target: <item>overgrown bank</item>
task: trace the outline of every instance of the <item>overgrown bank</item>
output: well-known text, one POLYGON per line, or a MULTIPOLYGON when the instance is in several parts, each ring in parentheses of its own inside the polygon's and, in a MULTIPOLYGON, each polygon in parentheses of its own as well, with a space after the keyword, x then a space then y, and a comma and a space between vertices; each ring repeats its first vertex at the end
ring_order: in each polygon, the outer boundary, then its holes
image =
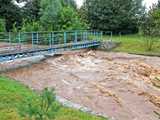
POLYGON ((153 56, 160 56, 160 39, 157 37, 145 37, 141 35, 136 34, 134 35, 126 35, 118 36, 120 35, 115 36, 114 35, 111 39, 110 36, 104 36, 103 40, 108 40, 112 39, 115 42, 120 42, 119 46, 114 49, 113 50, 113 51, 118 52, 124 52, 128 53, 137 54, 153 56))
MULTIPOLYGON (((20 108, 24 108, 22 107, 26 105, 26 103, 24 101, 31 99, 35 100, 39 97, 37 93, 34 92, 28 88, 22 85, 21 84, 3 76, 0 76, 0 120, 28 120, 27 118, 23 117, 19 114, 26 110, 20 110, 20 108)), ((55 120, 104 120, 104 119, 89 115, 85 113, 75 110, 66 108, 61 106, 59 110, 58 111, 55 116, 55 120)))

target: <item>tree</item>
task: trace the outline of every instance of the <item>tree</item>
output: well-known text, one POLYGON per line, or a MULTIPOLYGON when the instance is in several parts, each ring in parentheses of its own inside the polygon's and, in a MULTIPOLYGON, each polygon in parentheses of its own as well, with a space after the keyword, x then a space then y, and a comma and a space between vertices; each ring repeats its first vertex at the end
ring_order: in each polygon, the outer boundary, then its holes
POLYGON ((38 21, 40 18, 40 13, 39 15, 40 11, 40 0, 29 0, 31 1, 27 1, 27 2, 23 8, 22 7, 23 11, 24 15, 25 15, 27 20, 30 21, 38 21))
POLYGON ((3 19, 0 19, 0 32, 5 32, 5 23, 3 19))
POLYGON ((62 1, 64 4, 64 6, 68 6, 69 5, 71 7, 75 8, 76 10, 77 6, 75 0, 62 0, 62 1))
POLYGON ((97 29, 105 31, 112 31, 115 33, 120 32, 131 33, 136 32, 138 31, 138 27, 137 25, 140 17, 144 12, 144 8, 142 5, 142 1, 144 0, 86 0, 84 5, 88 18, 87 18, 91 25, 92 30, 93 29, 97 29))
POLYGON ((77 11, 73 6, 74 2, 74 0, 41 0, 41 12, 40 12, 42 16, 41 15, 40 20, 43 26, 44 30, 51 31, 56 30, 68 30, 79 29, 83 29, 86 25, 80 18, 77 11))
POLYGON ((62 8, 62 4, 60 0, 41 0, 40 6, 41 4, 41 9, 40 13, 41 15, 40 20, 45 30, 57 30, 59 29, 58 27, 58 23, 57 25, 58 21, 58 17, 60 12, 62 8))
POLYGON ((78 15, 79 15, 83 22, 89 25, 90 24, 87 18, 88 18, 84 4, 80 9, 76 10, 78 11, 78 15))
POLYGON ((158 4, 154 4, 150 9, 149 11, 144 17, 143 21, 141 25, 141 29, 145 35, 152 36, 160 36, 160 30, 159 32, 160 28, 160 0, 158 2, 158 4))
POLYGON ((141 28, 143 35, 147 36, 146 43, 147 43, 146 46, 147 50, 152 50, 153 48, 154 42, 155 44, 156 39, 152 39, 155 37, 160 37, 160 30, 159 32, 160 28, 160 0, 158 2, 158 4, 154 4, 150 9, 148 13, 144 16, 143 21, 141 24, 141 28))
MULTIPOLYGON (((22 21, 22 17, 21 10, 19 7, 20 6, 15 5, 13 1, 11 0, 0 0, 0 13, 1 19, 5 19, 6 25, 6 29, 7 31, 11 30, 12 27, 15 22, 17 23, 17 26, 20 25, 21 21, 22 21)), ((21 2, 21 0, 17 1, 20 2, 21 2)))
POLYGON ((58 22, 59 25, 61 30, 76 30, 86 28, 87 26, 80 18, 78 14, 75 10, 75 9, 69 6, 65 7, 63 7, 61 12, 60 13, 59 19, 58 22))

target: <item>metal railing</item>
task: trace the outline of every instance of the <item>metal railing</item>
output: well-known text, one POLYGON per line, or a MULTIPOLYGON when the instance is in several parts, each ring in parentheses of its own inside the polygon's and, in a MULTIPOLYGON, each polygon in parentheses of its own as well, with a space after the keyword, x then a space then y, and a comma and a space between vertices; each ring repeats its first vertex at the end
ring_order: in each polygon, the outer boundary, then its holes
POLYGON ((66 45, 75 44, 88 41, 100 41, 102 38, 102 32, 94 30, 78 30, 74 31, 63 31, 45 32, 19 32, 15 33, 11 32, 0 33, 0 54, 2 53, 6 53, 16 51, 28 50, 37 49, 43 49, 50 48, 58 46, 62 46, 66 45))

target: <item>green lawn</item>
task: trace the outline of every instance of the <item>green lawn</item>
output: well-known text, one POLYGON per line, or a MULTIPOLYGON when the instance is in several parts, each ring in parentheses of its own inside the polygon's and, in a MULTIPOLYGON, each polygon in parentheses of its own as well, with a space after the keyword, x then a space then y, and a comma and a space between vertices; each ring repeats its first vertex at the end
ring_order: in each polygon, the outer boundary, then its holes
MULTIPOLYGON (((120 46, 114 49, 113 51, 120 52, 124 52, 138 54, 152 55, 156 55, 160 56, 160 38, 152 38, 146 37, 139 35, 123 35, 121 36, 114 36, 113 35, 112 40, 117 42, 121 42, 120 46), (149 51, 148 49, 147 51, 147 41, 150 40, 154 41, 153 48, 153 49, 149 51)), ((110 37, 108 36, 104 36, 103 39, 106 40, 110 39, 110 37)))
MULTIPOLYGON (((19 114, 21 111, 18 109, 20 105, 24 105, 25 103, 21 102, 29 98, 36 98, 38 97, 37 93, 34 92, 28 88, 15 81, 9 79, 5 77, 0 76, 0 120, 29 120, 25 118, 22 118, 19 114)), ((80 111, 67 108, 61 106, 57 114, 56 115, 56 120, 106 120, 103 118, 101 118, 90 115, 86 113, 80 112, 80 111)))

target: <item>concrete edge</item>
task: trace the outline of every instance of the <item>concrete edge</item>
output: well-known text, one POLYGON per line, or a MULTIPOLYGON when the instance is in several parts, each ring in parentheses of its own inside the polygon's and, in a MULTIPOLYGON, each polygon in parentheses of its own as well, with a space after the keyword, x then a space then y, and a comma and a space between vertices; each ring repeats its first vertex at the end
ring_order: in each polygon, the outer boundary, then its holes
POLYGON ((110 120, 117 120, 114 118, 110 118, 107 116, 105 114, 96 112, 89 108, 82 106, 79 104, 74 103, 66 99, 59 96, 56 96, 56 100, 61 104, 66 107, 71 108, 82 111, 82 112, 89 113, 89 114, 97 116, 102 117, 107 120, 109 119, 110 120))

